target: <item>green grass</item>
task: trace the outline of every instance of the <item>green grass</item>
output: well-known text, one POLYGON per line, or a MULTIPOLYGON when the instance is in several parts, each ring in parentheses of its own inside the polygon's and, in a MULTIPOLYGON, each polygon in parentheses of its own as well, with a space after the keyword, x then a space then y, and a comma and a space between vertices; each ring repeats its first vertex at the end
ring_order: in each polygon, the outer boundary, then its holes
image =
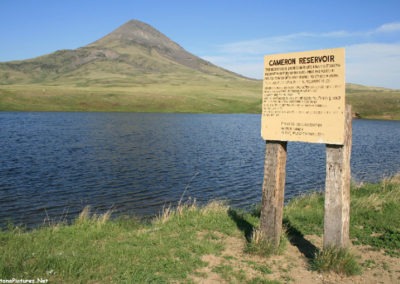
MULTIPOLYGON (((351 191, 350 232, 350 238, 354 244, 368 245, 377 250, 384 250, 386 254, 395 257, 400 257, 400 219, 393 216, 400 216, 400 174, 390 179, 385 179, 381 182, 377 184, 365 184, 357 186, 353 185, 351 191)), ((309 195, 293 199, 285 208, 284 219, 286 224, 290 229, 298 234, 305 235, 323 235, 324 199, 322 194, 318 193, 314 193, 309 195)), ((329 247, 315 253, 310 262, 311 269, 321 272, 332 271, 342 274, 349 275, 356 275, 361 273, 361 267, 354 256, 348 248, 339 248, 329 247)), ((367 267, 372 263, 367 263, 362 266, 367 267)))
POLYGON ((284 222, 290 223, 290 226, 304 235, 316 235, 321 236, 323 233, 324 207, 324 199, 323 194, 319 193, 311 193, 311 194, 299 197, 291 200, 288 205, 284 209, 284 222))
POLYGON ((352 196, 353 200, 351 210, 352 217, 351 222, 350 234, 353 239, 353 243, 358 244, 367 244, 372 246, 377 249, 381 249, 385 250, 387 254, 394 256, 400 257, 400 219, 395 216, 400 216, 400 175, 394 178, 395 182, 389 179, 384 179, 379 185, 367 184, 352 191, 352 196))
MULTIPOLYGON (((233 236, 243 240, 244 236, 243 232, 238 226, 237 220, 233 218, 228 207, 220 203, 213 202, 204 207, 200 207, 183 205, 174 210, 167 206, 161 215, 149 223, 140 222, 132 218, 124 218, 109 220, 111 214, 99 215, 91 215, 88 210, 84 210, 72 225, 58 224, 29 231, 10 227, 10 230, 0 232, 0 279, 48 279, 52 283, 150 283, 167 283, 177 281, 190 281, 190 275, 196 275, 196 271, 208 264, 201 259, 205 255, 220 255, 224 248, 224 239, 233 236)), ((253 280, 244 271, 233 269, 228 262, 214 267, 213 271, 223 279, 236 282, 247 282, 253 280)), ((262 273, 267 273, 267 268, 257 267, 262 273)))
POLYGON ((99 282, 126 283, 142 283, 153 282, 162 283, 174 280, 183 280, 196 269, 206 265, 201 259, 201 255, 213 253, 218 254, 223 248, 222 240, 213 238, 207 232, 217 231, 228 235, 236 233, 234 223, 226 213, 227 207, 216 205, 212 205, 202 209, 186 208, 179 214, 175 213, 164 219, 155 220, 152 224, 143 224, 131 219, 124 219, 109 221, 101 216, 88 217, 88 213, 77 219, 74 224, 67 226, 62 225, 25 232, 16 228, 12 230, 0 233, 0 244, 2 253, 0 257, 0 279, 10 279, 14 278, 33 279, 40 277, 49 279, 53 283, 91 283, 99 282))
MULTIPOLYGON (((202 256, 212 255, 222 260, 209 269, 227 282, 244 283, 277 283, 268 279, 274 271, 258 256, 251 257, 255 253, 264 260, 267 254, 256 246, 254 234, 259 225, 259 217, 255 212, 249 213, 231 209, 220 203, 213 202, 203 207, 184 204, 174 210, 167 206, 160 216, 150 221, 145 222, 129 217, 110 220, 110 213, 95 216, 85 209, 72 224, 55 224, 29 231, 10 226, 8 230, 0 231, 0 279, 48 279, 52 283, 149 283, 192 282, 192 276, 205 276, 201 269, 209 266, 202 256), (244 249, 251 253, 246 260, 237 259, 236 254, 225 254, 226 240, 232 237, 247 244, 244 249), (242 267, 253 271, 250 277, 242 267)), ((400 216, 400 176, 377 183, 352 187, 352 195, 350 236, 354 244, 370 245, 373 249, 382 250, 393 257, 400 257, 399 250, 400 220, 395 217, 400 216)), ((313 194, 294 199, 285 208, 284 214, 285 222, 291 232, 296 231, 304 235, 322 233, 323 205, 323 197, 319 194, 313 194)), ((347 250, 327 250, 319 251, 312 261, 310 266, 317 271, 324 271, 329 267, 338 273, 349 274, 359 273, 358 266, 353 257, 347 250)), ((367 267, 385 265, 370 262, 361 265, 367 267)))
MULTIPOLYGON (((368 245, 378 250, 383 249, 388 255, 400 257, 400 219, 393 216, 400 216, 400 188, 399 175, 391 179, 385 179, 379 183, 374 184, 352 185, 351 194, 350 225, 350 238, 354 244, 359 244, 368 245)), ((290 227, 304 235, 314 234, 319 235, 323 235, 323 222, 324 198, 322 194, 314 193, 313 194, 294 199, 285 207, 284 216, 285 221, 290 227)))
POLYGON ((212 271, 218 274, 225 280, 229 283, 245 283, 247 278, 245 272, 242 270, 236 271, 233 269, 235 268, 230 265, 225 264, 221 264, 221 265, 216 266, 212 271))

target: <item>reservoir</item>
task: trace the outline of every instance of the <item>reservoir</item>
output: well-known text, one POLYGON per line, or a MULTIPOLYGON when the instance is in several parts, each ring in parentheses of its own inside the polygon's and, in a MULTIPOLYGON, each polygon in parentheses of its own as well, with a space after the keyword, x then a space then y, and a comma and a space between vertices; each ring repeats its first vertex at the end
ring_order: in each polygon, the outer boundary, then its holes
MULTIPOLYGON (((261 201, 265 144, 260 135, 261 116, 249 114, 168 114, 146 113, 80 113, 0 112, 0 227, 5 227, 8 222, 29 227, 36 227, 50 221, 54 223, 74 219, 85 206, 90 205, 94 214, 112 210, 114 216, 126 215, 151 216, 158 214, 164 206, 176 204, 182 196, 184 201, 195 200, 200 205, 212 200, 224 200, 233 207, 246 209, 261 201)), ((400 172, 400 121, 353 120, 352 178, 354 182, 374 182, 391 175, 400 172)), ((323 191, 325 179, 325 145, 288 142, 288 152, 285 200, 309 191, 323 191)))

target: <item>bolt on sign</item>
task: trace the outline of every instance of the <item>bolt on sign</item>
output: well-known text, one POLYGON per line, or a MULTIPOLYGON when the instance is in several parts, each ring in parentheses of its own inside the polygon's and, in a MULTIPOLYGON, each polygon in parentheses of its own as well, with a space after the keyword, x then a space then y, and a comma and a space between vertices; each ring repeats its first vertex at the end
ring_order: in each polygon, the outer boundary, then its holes
POLYGON ((264 67, 263 94, 261 134, 264 140, 293 141, 342 145, 344 141, 345 99, 345 52, 344 48, 331 49, 271 55, 265 56, 264 67))

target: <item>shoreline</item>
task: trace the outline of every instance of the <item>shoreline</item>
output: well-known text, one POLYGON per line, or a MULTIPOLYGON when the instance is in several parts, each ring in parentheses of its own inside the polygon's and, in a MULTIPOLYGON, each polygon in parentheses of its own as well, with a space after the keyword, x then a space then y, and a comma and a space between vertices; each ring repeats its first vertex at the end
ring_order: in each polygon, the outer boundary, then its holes
POLYGON ((326 281, 346 283, 369 281, 383 281, 388 284, 400 280, 400 241, 399 236, 400 220, 392 218, 400 213, 400 174, 375 184, 363 184, 352 187, 351 224, 350 234, 352 242, 351 250, 362 270, 361 274, 347 276, 340 273, 325 273, 312 270, 309 264, 313 257, 313 251, 321 250, 321 209, 323 213, 323 195, 316 193, 297 198, 285 205, 286 246, 280 254, 267 257, 249 252, 248 247, 252 241, 251 236, 259 221, 257 211, 245 212, 233 209, 221 203, 213 202, 201 207, 194 204, 182 204, 176 208, 168 207, 156 218, 144 224, 133 218, 110 220, 111 213, 91 214, 89 209, 85 209, 71 225, 58 224, 26 232, 16 226, 0 233, 0 243, 3 253, 0 257, 0 279, 35 279, 40 277, 51 282, 92 282, 105 281, 113 283, 124 281, 139 283, 154 281, 159 282, 188 282, 200 283, 207 281, 252 283, 278 283, 290 281, 297 283, 326 283, 326 281))

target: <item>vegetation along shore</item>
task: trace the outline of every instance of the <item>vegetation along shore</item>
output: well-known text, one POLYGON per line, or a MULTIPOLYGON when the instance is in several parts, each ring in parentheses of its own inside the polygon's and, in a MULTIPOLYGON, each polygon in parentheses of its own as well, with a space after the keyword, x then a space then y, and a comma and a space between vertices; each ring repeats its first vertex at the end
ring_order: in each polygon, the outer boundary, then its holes
MULTIPOLYGON (((192 81, 188 83, 189 78, 180 79, 176 78, 176 83, 166 83, 160 82, 149 85, 129 86, 102 86, 80 87, 65 85, 58 86, 28 85, 0 85, 0 111, 69 111, 112 112, 160 112, 183 113, 261 113, 262 98, 262 81, 246 80, 241 79, 227 82, 216 81, 211 78, 207 83, 192 81)), ((359 118, 372 119, 400 120, 400 90, 381 89, 351 84, 347 84, 346 91, 346 102, 352 105, 354 115, 359 118)))
POLYGON ((11 226, 6 230, 0 232, 0 279, 46 279, 51 283, 145 283, 149 282, 222 283, 398 283, 400 279, 400 218, 400 174, 379 183, 353 185, 351 191, 351 221, 350 236, 353 243, 348 250, 338 251, 322 250, 323 216, 323 194, 317 193, 295 198, 286 205, 284 215, 285 234, 279 251, 272 251, 258 242, 257 235, 259 212, 256 208, 250 212, 236 210, 220 202, 212 202, 205 206, 197 206, 193 203, 181 204, 176 208, 165 207, 158 217, 146 222, 130 217, 112 219, 111 212, 101 215, 91 214, 89 208, 85 209, 72 224, 53 224, 29 231, 11 226))

